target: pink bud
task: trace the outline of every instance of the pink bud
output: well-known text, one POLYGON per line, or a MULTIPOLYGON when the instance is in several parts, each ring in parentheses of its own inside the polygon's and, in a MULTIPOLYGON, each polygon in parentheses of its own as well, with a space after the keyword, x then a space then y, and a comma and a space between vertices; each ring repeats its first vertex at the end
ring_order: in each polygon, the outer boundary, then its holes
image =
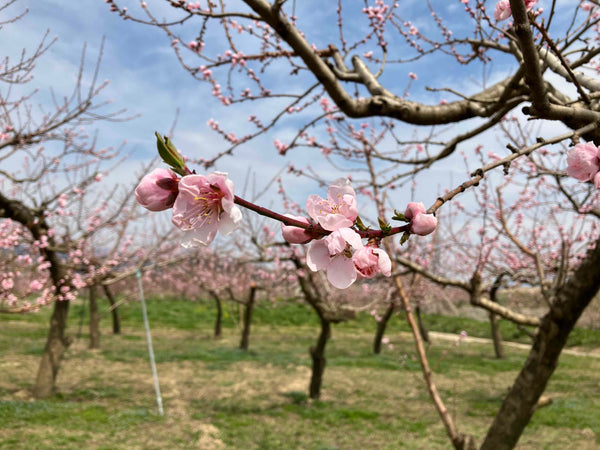
POLYGON ((178 186, 179 178, 172 171, 162 168, 157 168, 143 178, 135 191, 137 201, 145 208, 151 211, 160 211, 168 209, 172 207, 178 194, 178 186))
POLYGON ((431 214, 427 214, 419 213, 412 219, 410 227, 410 232, 416 234, 424 236, 429 234, 435 230, 437 226, 437 218, 431 214))
POLYGON ((404 214, 404 215, 407 219, 412 220, 416 215, 420 214, 425 213, 426 210, 424 204, 421 202, 418 203, 414 202, 410 202, 407 206, 407 208, 404 214))
MULTIPOLYGON (((289 243, 298 244, 305 244, 311 241, 313 237, 309 231, 299 227, 289 226, 281 224, 283 238, 289 243)), ((309 226, 310 222, 309 219, 301 216, 295 216, 287 214, 285 216, 299 221, 305 223, 309 226)))
POLYGON ((355 252, 352 258, 356 269, 359 275, 363 278, 374 278, 379 272, 389 277, 391 274, 391 260, 384 250, 368 245, 355 251, 355 252))
POLYGON ((512 12, 510 6, 509 0, 499 0, 495 6, 494 17, 497 21, 507 20, 506 19, 511 16, 512 12))

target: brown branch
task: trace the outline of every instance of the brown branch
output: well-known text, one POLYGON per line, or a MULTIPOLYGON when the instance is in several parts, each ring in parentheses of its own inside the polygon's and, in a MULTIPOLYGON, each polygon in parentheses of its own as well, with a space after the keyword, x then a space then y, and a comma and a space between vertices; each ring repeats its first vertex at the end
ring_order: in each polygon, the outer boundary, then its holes
POLYGON ((534 42, 527 12, 523 0, 510 0, 510 5, 514 22, 514 28, 522 55, 523 59, 522 64, 524 68, 525 76, 525 80, 531 91, 531 97, 533 106, 534 114, 543 115, 549 110, 550 104, 546 94, 545 83, 542 76, 542 71, 539 59, 539 55, 534 42))

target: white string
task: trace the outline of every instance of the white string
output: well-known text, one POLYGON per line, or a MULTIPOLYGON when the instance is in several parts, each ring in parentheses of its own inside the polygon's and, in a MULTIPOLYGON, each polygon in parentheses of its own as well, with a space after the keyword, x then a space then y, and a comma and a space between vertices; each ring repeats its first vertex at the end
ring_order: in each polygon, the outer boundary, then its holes
POLYGON ((139 269, 136 273, 140 295, 140 299, 142 306, 142 312, 146 333, 146 337, 154 382, 158 408, 158 412, 160 416, 164 415, 161 395, 155 361, 150 330, 147 313, 141 278, 141 272, 139 269))

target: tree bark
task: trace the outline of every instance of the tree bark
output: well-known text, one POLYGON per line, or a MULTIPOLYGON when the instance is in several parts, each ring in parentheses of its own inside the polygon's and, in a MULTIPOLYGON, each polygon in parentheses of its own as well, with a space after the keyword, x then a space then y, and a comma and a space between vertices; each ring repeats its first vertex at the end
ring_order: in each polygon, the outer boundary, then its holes
POLYGON ((376 354, 380 354, 381 350, 382 340, 384 334, 386 330, 387 324, 393 313, 395 308, 393 301, 388 306, 381 320, 377 323, 377 327, 373 345, 373 352, 376 354))
POLYGON ((113 334, 121 334, 121 328, 120 319, 118 311, 118 307, 116 305, 116 301, 108 285, 102 285, 105 294, 111 306, 111 310, 113 329, 113 334))
POLYGON ((309 389, 309 397, 312 399, 319 399, 321 394, 321 389, 324 371, 326 365, 325 348, 331 332, 331 322, 321 315, 320 314, 321 330, 316 345, 310 347, 310 353, 312 360, 312 371, 309 389))
POLYGON ((97 287, 94 285, 89 286, 89 299, 90 317, 89 328, 90 336, 89 349, 100 349, 100 332, 99 327, 100 317, 98 312, 97 291, 97 287))
POLYGON ((536 405, 558 363, 558 359, 570 333, 578 319, 600 288, 600 278, 597 273, 600 262, 600 241, 598 241, 595 248, 590 251, 579 267, 568 280, 556 293, 552 302, 550 311, 542 318, 538 333, 528 357, 493 422, 482 445, 481 450, 512 449, 517 443, 524 429, 531 419, 536 405))
POLYGON ((249 297, 244 310, 243 323, 243 327, 240 345, 240 349, 247 351, 249 347, 249 340, 251 323, 252 315, 257 287, 253 284, 250 289, 249 297))
POLYGON ((38 371, 35 385, 33 389, 33 395, 37 398, 45 398, 50 396, 54 393, 56 380, 60 365, 60 362, 64 353, 71 343, 71 339, 65 336, 69 305, 69 301, 56 301, 50 321, 50 326, 46 343, 38 371))
POLYGON ((217 314, 215 319, 214 332, 214 338, 220 338, 222 335, 222 319, 223 313, 222 306, 222 302, 220 298, 215 291, 208 291, 215 301, 217 309, 217 314))
POLYGON ((502 336, 499 327, 498 318, 496 314, 490 312, 489 314, 492 338, 494 347, 495 355, 497 359, 504 359, 505 355, 502 343, 502 336))

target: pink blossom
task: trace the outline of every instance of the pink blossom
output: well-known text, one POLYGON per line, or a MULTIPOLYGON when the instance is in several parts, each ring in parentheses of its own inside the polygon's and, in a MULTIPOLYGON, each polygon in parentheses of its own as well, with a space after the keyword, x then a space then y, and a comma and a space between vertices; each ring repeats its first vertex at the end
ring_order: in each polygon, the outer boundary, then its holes
POLYGON ((418 78, 416 74, 412 72, 409 72, 408 76, 413 80, 417 80, 417 78, 418 78))
POLYGON ((179 178, 170 170, 162 168, 157 168, 143 178, 135 191, 136 198, 139 204, 150 211, 161 211, 172 207, 177 196, 178 190, 178 184, 179 178))
POLYGON ((588 181, 593 179, 600 169, 600 165, 598 147, 592 143, 579 143, 569 150, 567 154, 567 165, 566 174, 581 181, 588 181))
POLYGON ((598 172, 594 177, 593 181, 596 189, 600 189, 600 172, 598 172))
POLYGON ((289 147, 288 146, 288 145, 276 139, 274 142, 274 145, 278 151, 279 154, 281 155, 285 155, 289 147))
POLYGON ((354 264, 359 276, 363 278, 374 278, 379 272, 386 276, 391 276, 391 260, 384 250, 370 246, 365 246, 365 247, 358 249, 353 255, 354 264))
MULTIPOLYGON (((313 237, 309 231, 300 227, 288 226, 282 223, 281 226, 283 238, 289 243, 298 244, 305 244, 313 240, 313 237)), ((294 216, 287 213, 285 216, 302 222, 308 225, 311 223, 308 218, 300 216, 294 216)))
POLYGON ((241 211, 234 203, 234 183, 228 179, 226 173, 216 172, 206 175, 189 175, 182 178, 179 183, 179 193, 173 207, 173 214, 172 223, 184 231, 193 231, 182 245, 189 247, 199 244, 208 245, 214 240, 217 231, 227 235, 238 227, 242 218, 241 211))
POLYGON ((495 7, 494 14, 494 18, 498 21, 506 20, 512 14, 510 6, 509 0, 499 0, 495 7))
MULTIPOLYGON (((497 21, 501 21, 506 19, 512 15, 512 13, 510 5, 509 0, 499 0, 496 5, 494 13, 494 17, 497 21)), ((537 4, 538 0, 525 0, 526 11, 529 11, 537 4)))
POLYGON ((595 5, 591 3, 587 2, 583 3, 580 6, 583 11, 588 11, 592 10, 595 5))
POLYGON ((310 216, 316 221, 326 230, 333 231, 342 228, 352 227, 358 215, 357 209, 356 194, 348 179, 341 178, 333 182, 328 189, 326 200, 317 195, 312 195, 308 198, 306 207, 310 216))
POLYGON ((13 288, 14 286, 14 282, 12 278, 4 278, 1 283, 1 287, 6 290, 9 290, 13 288))
POLYGON ((360 235, 350 228, 339 228, 334 231, 328 236, 321 240, 313 241, 307 253, 306 259, 307 265, 311 271, 325 270, 329 281, 333 286, 339 289, 344 289, 348 287, 356 280, 358 275, 352 256, 352 250, 359 250, 364 247, 361 240, 360 235))

